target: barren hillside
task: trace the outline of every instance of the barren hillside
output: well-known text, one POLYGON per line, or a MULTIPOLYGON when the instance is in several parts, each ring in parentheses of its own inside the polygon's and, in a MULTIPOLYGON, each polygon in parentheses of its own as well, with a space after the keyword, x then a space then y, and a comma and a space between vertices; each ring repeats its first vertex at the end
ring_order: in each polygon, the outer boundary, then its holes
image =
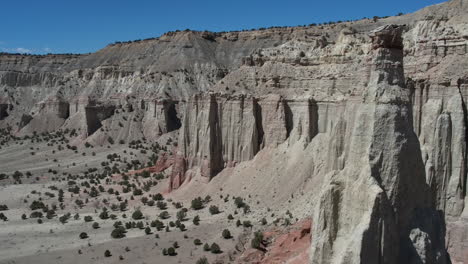
POLYGON ((468 263, 467 133, 468 65, 468 0, 453 0, 400 16, 297 27, 282 27, 234 32, 176 31, 148 40, 113 43, 94 53, 78 55, 42 55, 0 54, 0 204, 8 207, 0 213, 9 220, 0 222, 0 262, 11 263, 73 263, 133 262, 193 263, 205 255, 213 263, 468 263), (101 227, 93 229, 84 215, 93 217, 101 227), (209 244, 206 251, 194 241, 196 237, 209 244), (221 252, 208 252, 213 243, 221 245, 221 252), (124 238, 112 237, 111 232, 127 231, 124 238), (231 234, 226 240, 220 233, 227 228, 231 234), (142 217, 132 217, 134 211, 143 211, 142 217), (103 210, 115 216, 101 218, 103 210), (87 238, 78 238, 81 232, 87 232, 87 238), (103 256, 108 247, 113 256, 103 256), (255 239, 260 240, 258 247, 251 245, 255 239), (167 252, 169 248, 176 250, 176 256, 167 252))

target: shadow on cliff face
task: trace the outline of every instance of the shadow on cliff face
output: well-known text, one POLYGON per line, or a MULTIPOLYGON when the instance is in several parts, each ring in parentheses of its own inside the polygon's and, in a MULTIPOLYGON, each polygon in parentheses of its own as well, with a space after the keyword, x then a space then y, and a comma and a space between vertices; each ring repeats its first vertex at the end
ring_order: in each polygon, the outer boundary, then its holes
POLYGON ((86 119, 87 131, 89 137, 91 135, 95 132, 100 128, 102 127, 102 121, 110 117, 114 114, 115 108, 115 106, 89 106, 85 108, 86 114, 86 119))
POLYGON ((286 100, 284 100, 283 103, 283 105, 285 113, 285 122, 286 132, 286 136, 288 139, 290 135, 293 127, 293 113, 291 109, 286 100))
POLYGON ((372 223, 374 229, 386 224, 387 232, 383 229, 377 230, 377 237, 386 237, 387 245, 383 244, 381 249, 385 250, 384 254, 377 256, 379 260, 392 259, 393 253, 399 254, 398 263, 450 263, 445 246, 445 234, 446 226, 443 212, 436 209, 434 198, 429 185, 426 181, 425 168, 422 158, 420 141, 414 131, 411 98, 411 87, 406 87, 402 63, 398 64, 403 59, 400 28, 394 26, 385 28, 381 31, 377 31, 371 36, 375 50, 374 54, 375 72, 378 78, 374 85, 377 91, 388 92, 391 87, 397 87, 399 94, 394 100, 386 101, 386 98, 379 95, 375 97, 376 104, 374 115, 374 129, 369 152, 371 175, 377 182, 380 188, 385 191, 380 199, 383 206, 379 208, 380 220, 372 223), (396 241, 400 242, 399 249, 390 244, 396 241), (393 107, 385 103, 389 102, 394 103, 393 107))
POLYGON ((177 113, 175 104, 170 104, 167 109, 166 114, 166 122, 168 132, 170 132, 179 129, 181 126, 181 121, 177 113))
POLYGON ((224 162, 222 152, 222 144, 223 140, 222 136, 220 120, 219 111, 219 106, 213 95, 210 99, 211 103, 210 102, 209 120, 210 120, 209 124, 213 124, 209 126, 211 139, 210 140, 209 150, 210 152, 209 159, 209 163, 208 174, 203 173, 203 165, 202 168, 202 175, 209 175, 210 179, 216 175, 224 169, 224 162))
POLYGON ((404 27, 399 25, 387 25, 369 33, 372 43, 371 72, 365 98, 358 111, 358 125, 354 129, 350 139, 350 148, 354 149, 355 155, 349 159, 345 167, 332 177, 326 187, 328 191, 323 193, 314 218, 314 234, 316 238, 312 242, 312 263, 406 263, 417 264, 421 263, 442 264, 450 263, 445 246, 445 223, 443 213, 437 211, 429 185, 426 181, 424 163, 422 159, 420 142, 414 132, 411 93, 404 81, 402 34, 404 27), (364 203, 368 206, 361 209, 361 213, 355 215, 350 203, 364 203), (337 195, 341 199, 331 199, 337 195))
POLYGON ((313 139, 318 133, 318 126, 319 128, 318 122, 319 118, 318 111, 318 107, 317 102, 313 99, 310 100, 309 115, 310 116, 309 129, 310 136, 308 139, 309 141, 313 139))
POLYGON ((411 220, 410 227, 410 233, 406 240, 402 242, 403 252, 400 260, 404 263, 424 264, 425 263, 451 263, 450 255, 445 250, 440 250, 445 248, 446 225, 445 221, 444 212, 441 210, 434 210, 430 208, 426 208, 424 209, 416 209, 411 220))
POLYGON ((257 135, 257 139, 254 151, 255 155, 262 148, 264 141, 264 132, 262 122, 263 117, 262 116, 262 108, 258 102, 259 101, 255 99, 253 104, 254 118, 256 127, 257 135))
POLYGON ((0 120, 3 120, 9 116, 8 111, 8 106, 10 105, 6 104, 0 104, 0 120))
MULTIPOLYGON (((465 149, 468 149, 468 125, 467 127, 468 121, 468 112, 465 100, 463 96, 461 96, 461 100, 463 113, 464 114, 463 118, 465 125, 464 130, 465 128, 465 149)), ((461 184, 461 193, 462 197, 466 197, 467 188, 466 187, 467 182, 468 178, 467 176, 468 170, 466 169, 462 171, 463 175, 463 178, 461 184)), ((462 90, 462 85, 464 84, 468 84, 468 78, 466 79, 458 79, 457 82, 458 92, 462 95, 463 95, 462 90)), ((464 155, 463 160, 465 165, 468 158, 468 152, 465 151, 463 154, 464 155)))
POLYGON ((20 121, 19 125, 19 129, 21 129, 30 123, 31 120, 33 120, 33 117, 32 116, 27 114, 23 114, 20 121))

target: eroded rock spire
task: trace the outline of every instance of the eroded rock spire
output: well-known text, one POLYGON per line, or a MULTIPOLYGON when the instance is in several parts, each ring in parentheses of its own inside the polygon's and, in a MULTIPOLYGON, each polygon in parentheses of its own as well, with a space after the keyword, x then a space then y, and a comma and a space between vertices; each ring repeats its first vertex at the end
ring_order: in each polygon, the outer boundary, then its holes
POLYGON ((347 161, 343 169, 330 172, 314 216, 311 255, 311 263, 445 263, 446 257, 444 246, 444 223, 433 208, 430 191, 425 181, 425 173, 418 140, 413 131, 410 92, 405 85, 403 62, 402 25, 387 25, 371 32, 372 45, 371 72, 364 103, 358 107, 357 120, 348 143, 353 153, 347 161))

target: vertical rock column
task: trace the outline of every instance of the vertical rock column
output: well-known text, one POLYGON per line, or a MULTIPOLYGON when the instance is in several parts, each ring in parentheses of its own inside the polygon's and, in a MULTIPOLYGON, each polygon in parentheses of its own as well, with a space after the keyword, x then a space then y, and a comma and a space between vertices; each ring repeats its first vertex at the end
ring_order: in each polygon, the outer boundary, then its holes
POLYGON ((34 132, 42 133, 43 132, 50 132, 58 130, 65 122, 69 115, 69 103, 62 98, 58 96, 52 96, 41 102, 36 105, 35 113, 33 115, 29 115, 23 114, 20 125, 19 126, 21 130, 19 135, 26 134, 34 132))
POLYGON ((185 111, 179 138, 179 149, 176 154, 175 162, 170 183, 170 189, 178 188, 186 179, 186 171, 191 168, 196 167, 200 167, 201 176, 211 179, 215 175, 224 168, 224 164, 222 152, 222 139, 218 107, 218 103, 214 94, 207 95, 195 95, 188 103, 185 111))
POLYGON ((430 190, 425 181, 425 173, 418 140, 413 130, 411 91, 406 88, 403 67, 402 26, 388 25, 377 29, 371 33, 372 45, 371 74, 364 101, 358 108, 357 118, 351 136, 345 144, 350 144, 350 155, 343 169, 338 166, 329 174, 314 215, 311 255, 311 263, 445 263, 446 257, 444 245, 444 223, 434 209, 430 194, 430 190))
POLYGON ((261 115, 261 113, 257 113, 258 107, 256 99, 250 96, 239 95, 237 96, 223 96, 218 97, 219 106, 218 111, 219 121, 221 125, 222 139, 223 159, 225 167, 235 166, 238 162, 250 160, 253 158, 260 149, 261 133, 259 130, 257 122, 256 115, 261 115))
POLYGON ((148 99, 142 104, 145 110, 145 114, 143 120, 143 132, 146 138, 153 139, 157 138, 161 135, 175 130, 180 128, 181 124, 176 108, 176 102, 169 99, 148 99))
POLYGON ((260 98, 244 95, 209 94, 210 95, 196 95, 190 99, 186 106, 179 137, 179 147, 177 151, 170 183, 170 190, 176 189, 184 182, 200 172, 201 176, 209 180, 226 167, 234 166, 239 162, 251 160, 262 148, 274 148, 285 142, 292 144, 299 141, 303 142, 305 146, 318 132, 318 115, 317 104, 310 99, 289 101, 280 96, 274 94, 260 98))

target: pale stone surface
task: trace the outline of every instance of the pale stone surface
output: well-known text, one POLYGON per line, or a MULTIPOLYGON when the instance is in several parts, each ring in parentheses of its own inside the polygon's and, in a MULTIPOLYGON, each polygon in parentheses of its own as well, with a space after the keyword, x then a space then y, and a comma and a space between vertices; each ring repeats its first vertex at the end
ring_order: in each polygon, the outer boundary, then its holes
POLYGON ((468 0, 454 0, 410 14, 382 19, 339 23, 332 25, 221 33, 194 32, 190 31, 168 33, 156 39, 111 45, 93 54, 32 56, 0 54, 0 127, 11 126, 18 135, 68 129, 77 131, 77 138, 70 144, 107 144, 110 137, 116 142, 145 138, 152 141, 168 134, 178 139, 170 185, 174 190, 193 180, 213 184, 226 181, 236 193, 246 187, 259 188, 235 180, 264 176, 261 188, 283 188, 276 196, 286 199, 296 188, 311 195, 309 201, 296 205, 306 212, 316 207, 313 236, 312 263, 382 263, 411 262, 418 258, 424 263, 443 263, 444 226, 447 222, 447 248, 454 262, 465 262, 467 201, 466 102, 468 98, 468 29, 468 0), (401 37, 390 27, 378 29, 370 38, 369 32, 387 24, 406 24, 401 37), (433 209, 441 210, 442 220, 433 209), (429 218, 430 222, 421 222, 421 218, 429 218))
MULTIPOLYGON (((432 218, 437 222, 437 215, 431 205, 429 189, 425 182, 424 169, 417 138, 412 129, 412 116, 410 100, 410 91, 405 87, 402 63, 401 26, 387 26, 376 30, 372 35, 374 51, 371 76, 364 103, 360 107, 357 114, 359 120, 348 141, 353 152, 343 169, 339 168, 330 174, 329 183, 325 182, 324 191, 315 213, 311 254, 312 263, 420 263, 445 263, 446 254, 443 241, 440 242, 443 225, 425 226, 423 218, 432 218), (424 216, 416 214, 418 210, 429 211, 424 216), (430 231, 423 232, 418 229, 423 226, 430 231), (412 243, 406 243, 409 238, 412 243)), ((339 122, 337 126, 340 130, 343 125, 339 122)))

